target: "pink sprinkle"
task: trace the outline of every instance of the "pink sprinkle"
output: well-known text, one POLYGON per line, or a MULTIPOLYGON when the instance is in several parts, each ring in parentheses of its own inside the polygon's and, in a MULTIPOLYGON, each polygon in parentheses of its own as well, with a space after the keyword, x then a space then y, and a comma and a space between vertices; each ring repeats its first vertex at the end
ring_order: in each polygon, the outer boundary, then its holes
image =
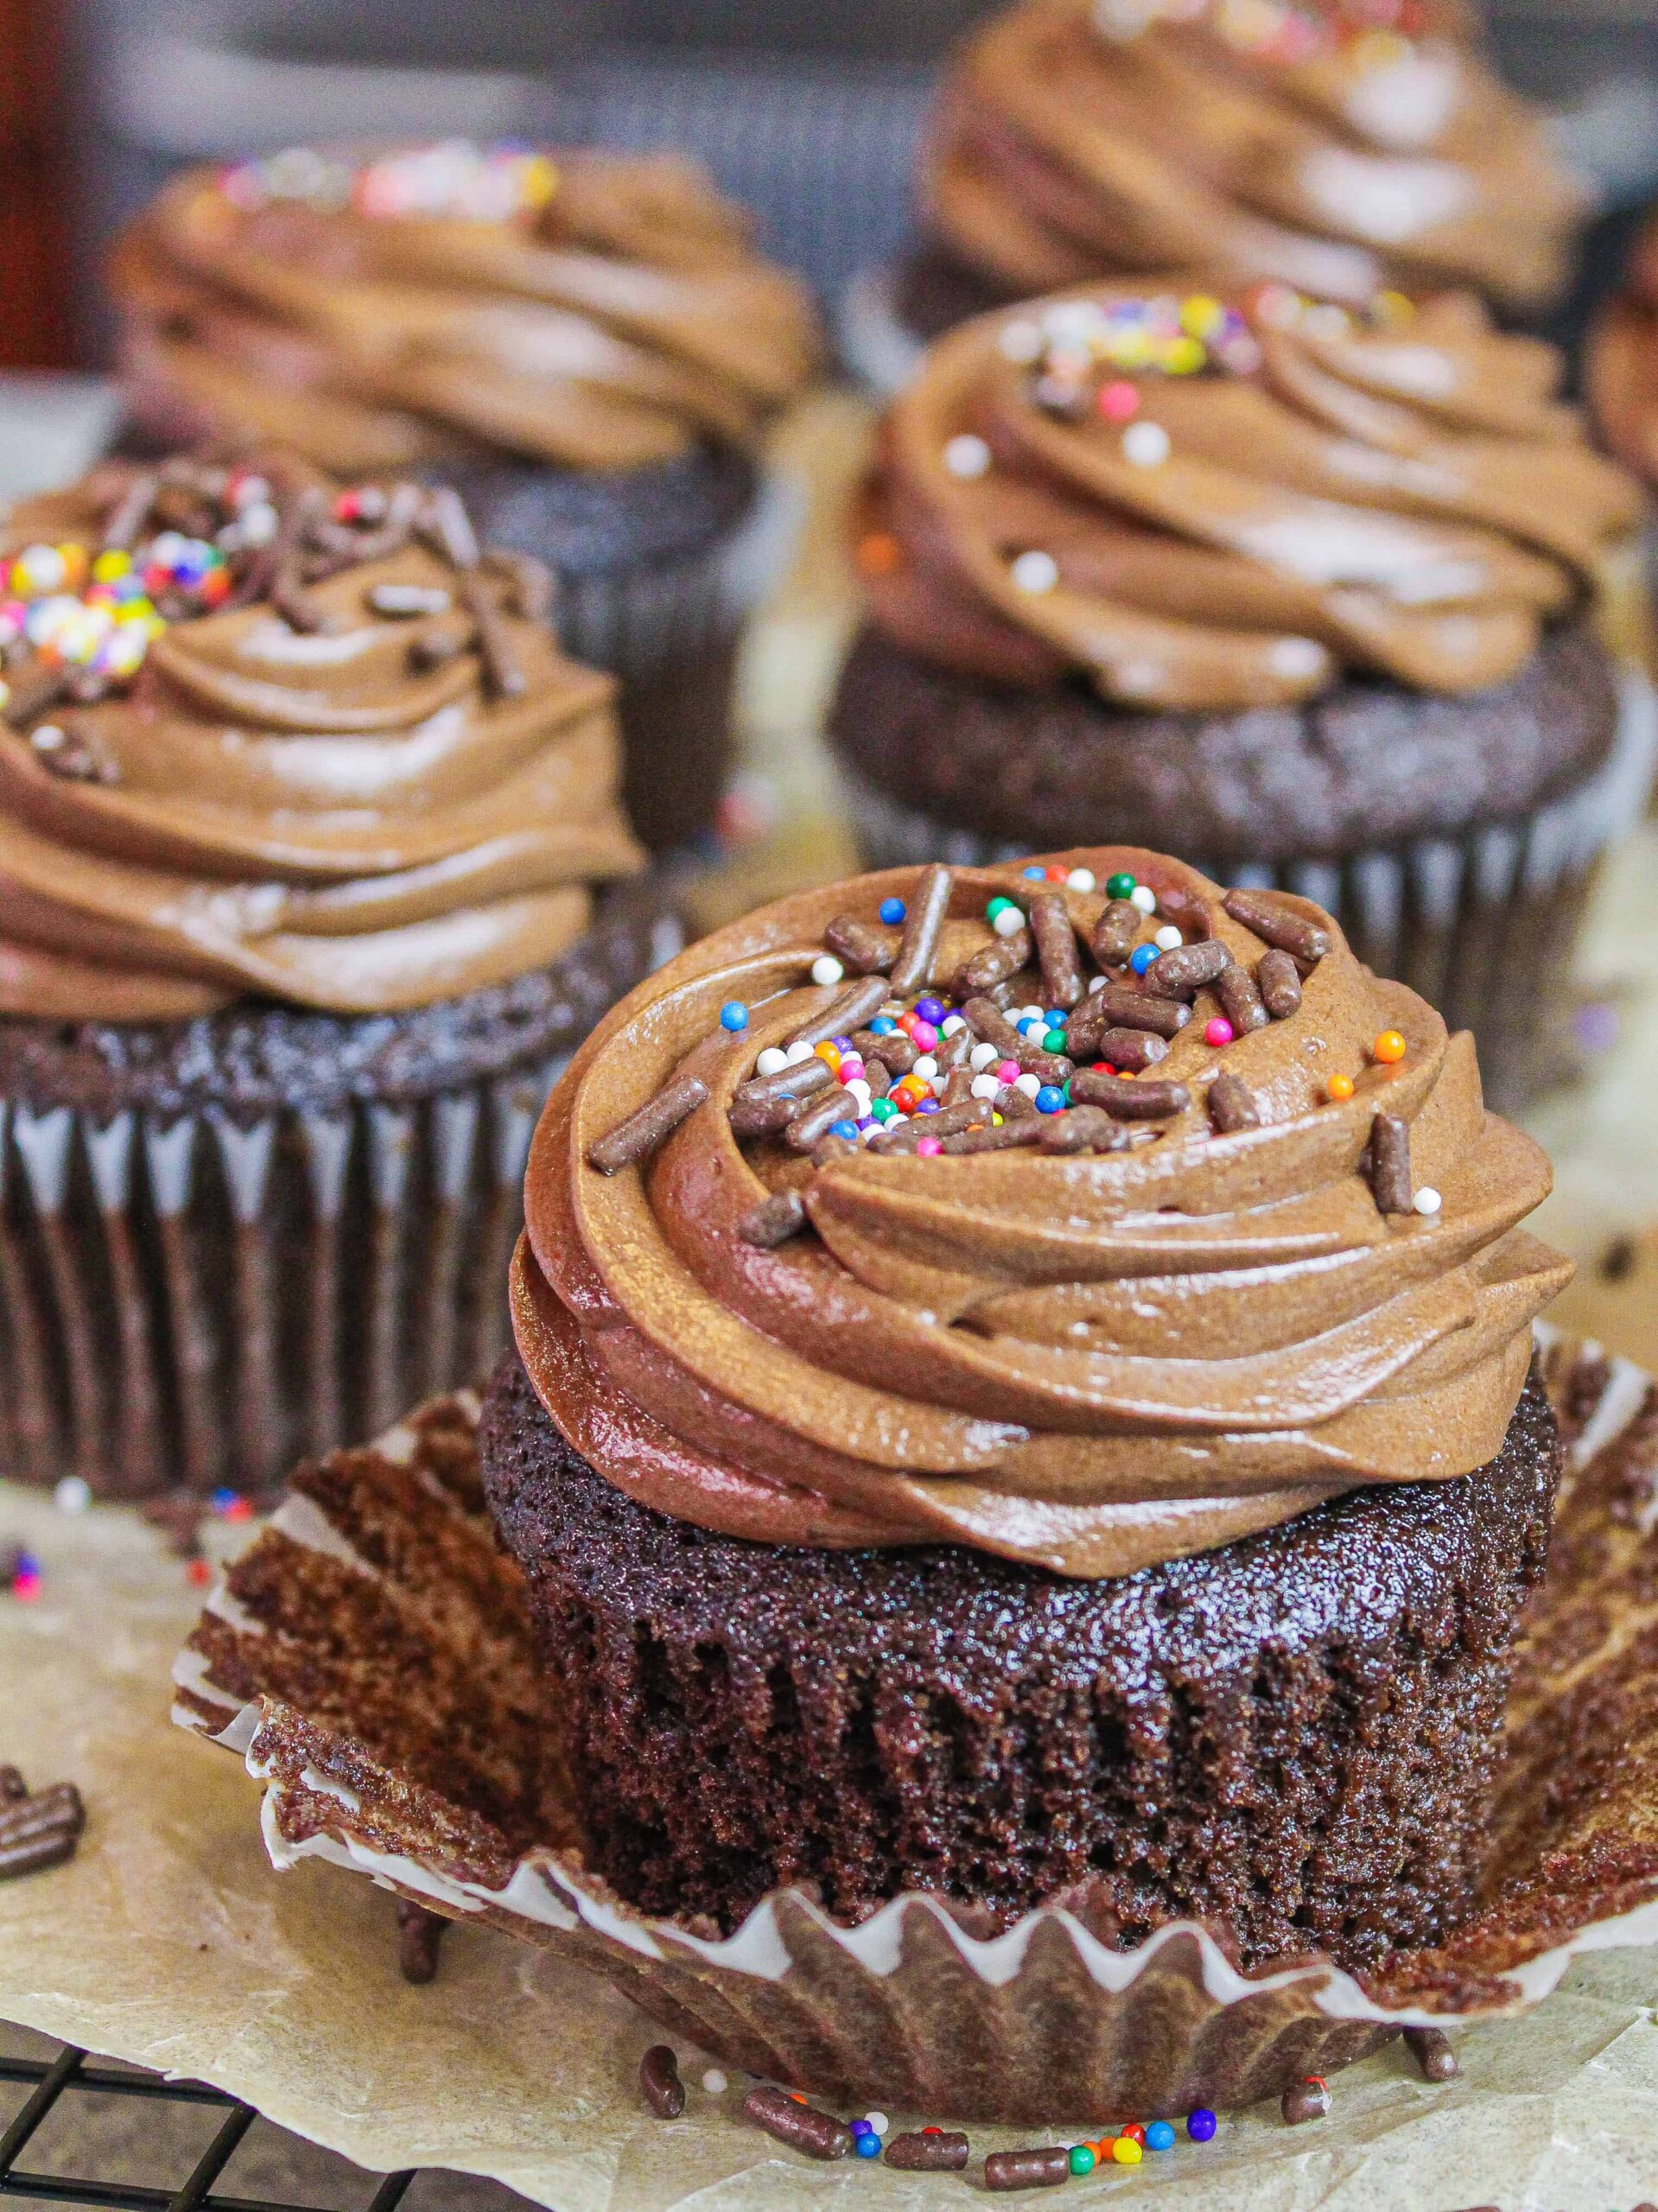
POLYGON ((1015 1083, 1023 1071, 1017 1061, 1007 1059, 998 1065, 994 1072, 998 1081, 1005 1084, 1015 1083))
POLYGON ((1126 380, 1115 380, 1102 387, 1098 400, 1099 411, 1104 419, 1114 423, 1124 423, 1133 419, 1139 413, 1140 400, 1139 391, 1133 383, 1126 380))
POLYGON ((866 1064, 862 1058, 855 1055, 848 1055, 842 1058, 838 1071, 839 1078, 842 1084, 865 1078, 867 1074, 866 1064))
POLYGON ((1216 1017, 1208 1022, 1204 1030, 1205 1041, 1211 1047, 1219 1048, 1231 1044, 1235 1039, 1236 1032, 1230 1021, 1223 1017, 1216 1017))
POLYGON ((938 1041, 938 1032, 933 1025, 918 1019, 910 1030, 910 1036, 920 1052, 930 1052, 938 1041))
POLYGON ((916 1148, 918 1157, 931 1157, 940 1155, 943 1149, 942 1141, 937 1138, 929 1136, 918 1140, 916 1148))

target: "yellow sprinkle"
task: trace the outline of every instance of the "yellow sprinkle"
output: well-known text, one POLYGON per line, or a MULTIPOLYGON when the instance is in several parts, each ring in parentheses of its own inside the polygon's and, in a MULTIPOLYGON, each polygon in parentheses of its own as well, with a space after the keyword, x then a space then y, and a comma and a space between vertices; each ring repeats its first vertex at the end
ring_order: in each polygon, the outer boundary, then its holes
POLYGON ((1205 340, 1223 318, 1223 311, 1220 302, 1210 296, 1194 295, 1186 300, 1182 308, 1180 319, 1182 328, 1190 338, 1205 340))
POLYGON ((111 583, 125 576, 132 568, 131 556, 128 552, 113 549, 100 553, 92 563, 92 575, 94 581, 102 583, 111 583))
POLYGON ((1195 373, 1204 366, 1207 357, 1206 348, 1195 338, 1186 336, 1172 340, 1167 349, 1166 364, 1169 373, 1176 375, 1188 375, 1195 373))

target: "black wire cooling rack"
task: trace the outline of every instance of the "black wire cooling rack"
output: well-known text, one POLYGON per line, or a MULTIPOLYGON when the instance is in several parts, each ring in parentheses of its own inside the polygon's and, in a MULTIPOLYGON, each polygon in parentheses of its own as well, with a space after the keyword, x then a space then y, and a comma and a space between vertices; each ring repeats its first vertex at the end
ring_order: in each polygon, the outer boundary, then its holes
MULTIPOLYGON (((0 2082, 32 2086, 33 2093, 0 2137, 0 2196, 106 2208, 111 2212, 316 2212, 316 2209, 216 2193, 213 2187, 258 2116, 253 2108, 225 2093, 198 2083, 169 2082, 154 2075, 90 2063, 86 2051, 69 2046, 53 2060, 0 2056, 0 2082), (176 2189, 22 2171, 18 2162, 60 2101, 79 2091, 221 2109, 226 2116, 186 2181, 176 2189)), ((411 2171, 385 2176, 370 2200, 365 2212, 394 2212, 417 2176, 411 2171)))

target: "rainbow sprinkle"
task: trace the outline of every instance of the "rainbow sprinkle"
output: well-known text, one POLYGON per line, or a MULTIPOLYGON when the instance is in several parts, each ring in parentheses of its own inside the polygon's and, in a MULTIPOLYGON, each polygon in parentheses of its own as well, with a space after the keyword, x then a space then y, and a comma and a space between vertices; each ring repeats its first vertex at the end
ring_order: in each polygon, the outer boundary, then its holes
POLYGON ((297 148, 227 167, 218 177, 219 191, 233 207, 248 214, 282 204, 302 206, 319 213, 352 213, 378 219, 417 217, 502 223, 540 213, 556 196, 560 181, 557 166, 547 155, 518 141, 482 145, 452 138, 356 164, 314 148, 297 148))

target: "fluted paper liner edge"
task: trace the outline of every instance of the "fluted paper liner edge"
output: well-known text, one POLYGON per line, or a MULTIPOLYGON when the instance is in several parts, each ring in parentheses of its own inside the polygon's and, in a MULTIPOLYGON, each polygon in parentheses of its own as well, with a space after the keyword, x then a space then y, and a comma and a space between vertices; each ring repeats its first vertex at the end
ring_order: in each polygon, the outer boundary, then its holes
POLYGON ((1243 1973, 1221 1931, 1183 1921, 1123 1951, 1083 1895, 988 1936, 936 1897, 905 1895, 857 1927, 842 1926, 797 1891, 772 1894, 727 1938, 634 1913, 582 1865, 567 1783, 542 1762, 535 1700, 543 1694, 516 1569, 495 1549, 476 1479, 473 1397, 436 1400, 367 1448, 302 1470, 289 1501, 212 1597, 175 1669, 175 1720, 241 1756, 263 1787, 264 1840, 276 1866, 321 1857, 456 1919, 487 1923, 604 1974, 657 2019, 733 2063, 843 2101, 872 2099, 954 2118, 1039 2124, 1240 2106, 1353 2061, 1407 2024, 1449 2024, 1521 2012, 1547 1995, 1580 1953, 1658 1942, 1658 1703, 1648 1693, 1658 1651, 1658 1388, 1640 1370, 1541 1332, 1540 1356, 1569 1447, 1551 1574, 1529 1618, 1518 1668, 1483 1903, 1441 1949, 1397 1955, 1362 1978, 1316 1956, 1243 1973))

